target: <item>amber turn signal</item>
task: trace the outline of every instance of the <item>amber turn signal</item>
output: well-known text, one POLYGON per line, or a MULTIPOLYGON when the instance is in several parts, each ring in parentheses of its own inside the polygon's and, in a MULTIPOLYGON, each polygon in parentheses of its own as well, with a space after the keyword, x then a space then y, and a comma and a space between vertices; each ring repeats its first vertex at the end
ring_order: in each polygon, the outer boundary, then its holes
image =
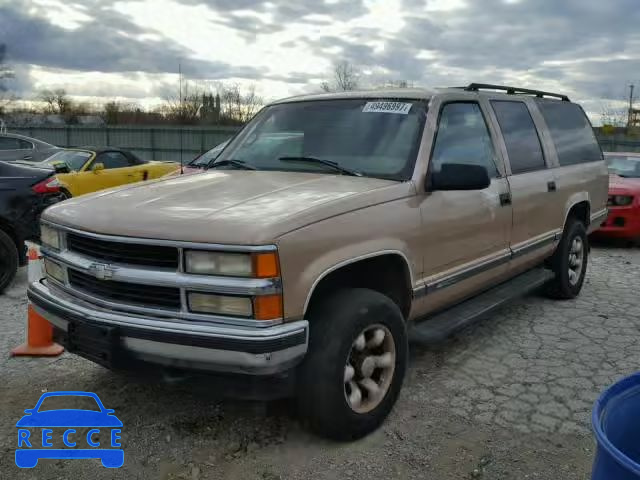
POLYGON ((279 295, 267 295, 254 297, 254 318, 257 320, 273 320, 283 318, 283 305, 282 296, 278 294, 279 295))
POLYGON ((254 276, 258 278, 274 278, 279 276, 279 266, 277 252, 269 252, 267 253, 258 253, 253 255, 253 268, 254 276))

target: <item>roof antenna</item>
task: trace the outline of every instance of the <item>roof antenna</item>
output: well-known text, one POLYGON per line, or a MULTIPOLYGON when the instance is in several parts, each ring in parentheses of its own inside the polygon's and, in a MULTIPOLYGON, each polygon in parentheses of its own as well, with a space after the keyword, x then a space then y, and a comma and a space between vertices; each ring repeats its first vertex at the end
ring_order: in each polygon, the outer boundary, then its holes
MULTIPOLYGON (((179 63, 179 106, 180 118, 183 112, 182 105, 182 80, 181 67, 181 63, 179 63)), ((184 174, 183 157, 183 140, 182 135, 183 133, 181 128, 180 131, 180 174, 182 175, 184 174)))

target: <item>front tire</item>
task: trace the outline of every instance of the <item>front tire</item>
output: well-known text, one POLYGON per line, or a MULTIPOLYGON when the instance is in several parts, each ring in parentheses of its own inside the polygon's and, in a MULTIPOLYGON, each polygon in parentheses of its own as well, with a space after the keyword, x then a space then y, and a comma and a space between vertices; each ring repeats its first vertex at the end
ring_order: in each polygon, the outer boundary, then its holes
POLYGON ((6 289, 13 280, 16 274, 19 262, 18 251, 14 242, 6 233, 0 230, 0 293, 6 289))
POLYGON ((581 221, 575 218, 570 218, 567 224, 559 245, 551 260, 551 266, 556 278, 547 285, 546 293, 550 297, 556 299, 573 299, 580 293, 584 280, 587 268, 589 244, 585 226, 581 221))
POLYGON ((408 345, 405 322, 402 313, 394 302, 381 293, 366 289, 349 289, 338 292, 320 303, 310 314, 310 329, 309 350, 301 368, 297 395, 300 412, 313 431, 323 436, 337 440, 352 440, 360 438, 377 429, 388 415, 397 400, 406 371, 408 359, 408 345))

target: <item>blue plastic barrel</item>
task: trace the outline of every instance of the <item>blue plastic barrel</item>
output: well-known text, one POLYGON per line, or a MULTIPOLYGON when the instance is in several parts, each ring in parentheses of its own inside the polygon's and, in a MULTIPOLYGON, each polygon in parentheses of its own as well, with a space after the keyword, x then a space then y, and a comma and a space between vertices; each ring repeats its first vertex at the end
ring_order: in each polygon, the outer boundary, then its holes
POLYGON ((592 422, 597 442, 597 449, 592 474, 592 480, 640 480, 640 372, 618 382, 607 389, 600 397, 595 404, 592 415, 592 422))

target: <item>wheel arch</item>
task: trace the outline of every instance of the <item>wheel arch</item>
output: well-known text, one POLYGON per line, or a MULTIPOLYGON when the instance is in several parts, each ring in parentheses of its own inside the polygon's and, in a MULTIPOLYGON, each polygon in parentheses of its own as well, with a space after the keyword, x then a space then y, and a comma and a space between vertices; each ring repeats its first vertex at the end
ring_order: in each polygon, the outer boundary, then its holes
POLYGON ((394 295, 389 295, 401 310, 406 319, 410 311, 412 297, 413 273, 410 262, 406 254, 399 250, 382 250, 361 255, 339 262, 327 268, 315 278, 307 294, 303 310, 306 317, 315 300, 321 297, 327 292, 336 290, 342 287, 369 288, 386 294, 390 294, 388 290, 382 287, 388 277, 365 278, 359 275, 381 262, 388 262, 395 267, 393 279, 401 279, 402 283, 397 286, 398 290, 394 295), (341 280, 333 288, 329 288, 329 282, 337 278, 341 280))
POLYGON ((584 222, 585 228, 589 227, 591 219, 591 201, 588 192, 579 192, 569 197, 569 198, 566 204, 565 211, 565 217, 563 225, 563 229, 567 225, 568 219, 571 217, 577 218, 584 222))

